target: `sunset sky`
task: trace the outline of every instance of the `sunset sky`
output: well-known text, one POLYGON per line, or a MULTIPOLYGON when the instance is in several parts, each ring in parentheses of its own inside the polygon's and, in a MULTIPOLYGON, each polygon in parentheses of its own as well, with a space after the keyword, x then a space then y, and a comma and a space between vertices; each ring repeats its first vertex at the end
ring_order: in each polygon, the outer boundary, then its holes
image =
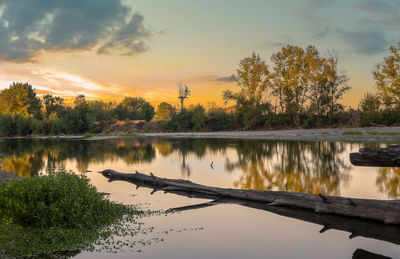
POLYGON ((119 100, 127 96, 140 96, 154 104, 164 101, 177 105, 177 81, 188 85, 192 92, 189 103, 206 103, 210 100, 222 105, 221 91, 227 88, 234 89, 235 85, 227 78, 235 72, 240 60, 254 52, 259 53, 270 65, 270 56, 286 44, 294 44, 304 47, 311 44, 317 47, 323 54, 330 50, 339 50, 340 68, 347 71, 352 89, 343 99, 343 103, 355 107, 364 93, 374 91, 372 72, 376 64, 389 54, 388 47, 397 44, 400 36, 400 1, 396 0, 286 0, 282 1, 250 0, 167 0, 0 0, 0 89, 7 88, 12 81, 30 82, 39 93, 50 93, 68 98, 83 94, 94 99, 119 100))

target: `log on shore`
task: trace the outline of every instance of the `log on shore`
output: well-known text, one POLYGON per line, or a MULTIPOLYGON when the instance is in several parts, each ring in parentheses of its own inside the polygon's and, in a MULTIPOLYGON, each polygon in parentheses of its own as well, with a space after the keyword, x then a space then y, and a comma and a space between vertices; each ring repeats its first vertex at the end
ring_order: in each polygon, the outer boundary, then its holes
POLYGON ((280 191, 267 191, 245 190, 226 188, 213 187, 194 183, 186 180, 161 178, 155 176, 151 173, 147 175, 138 172, 131 174, 122 173, 109 169, 100 172, 111 181, 120 180, 131 182, 135 184, 139 183, 145 186, 153 186, 153 192, 160 190, 168 192, 190 192, 200 194, 215 199, 221 198, 236 199, 265 203, 271 206, 278 206, 291 207, 309 210, 319 213, 323 213, 377 221, 389 224, 396 224, 400 225, 400 200, 384 200, 360 199, 331 196, 300 193, 280 191))
POLYGON ((400 146, 390 146, 386 148, 361 148, 358 153, 350 153, 350 160, 353 165, 360 166, 366 166, 389 167, 400 167, 400 146))

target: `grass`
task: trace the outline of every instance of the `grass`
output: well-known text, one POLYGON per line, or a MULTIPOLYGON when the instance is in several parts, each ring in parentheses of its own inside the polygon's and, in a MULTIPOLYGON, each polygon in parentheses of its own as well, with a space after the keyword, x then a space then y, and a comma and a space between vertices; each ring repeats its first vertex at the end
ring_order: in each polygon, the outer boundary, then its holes
POLYGON ((94 137, 94 135, 92 134, 86 134, 82 137, 86 139, 89 138, 94 137))
POLYGON ((370 135, 376 135, 379 133, 376 131, 372 131, 368 132, 370 135))
POLYGON ((89 250, 94 248, 94 242, 109 239, 114 232, 121 232, 121 228, 125 223, 116 228, 122 219, 134 223, 134 216, 140 212, 131 207, 109 201, 91 185, 88 178, 83 175, 77 175, 71 172, 59 171, 47 175, 8 181, 0 185, 0 248, 9 255, 17 257, 43 257, 68 254, 83 250, 89 250))
POLYGON ((351 130, 349 130, 342 133, 345 135, 363 135, 363 132, 361 131, 351 130))
POLYGON ((127 133, 122 136, 129 137, 135 137, 139 136, 135 133, 127 133))
POLYGON ((399 135, 400 133, 400 132, 382 132, 381 135, 388 135, 392 136, 399 135))

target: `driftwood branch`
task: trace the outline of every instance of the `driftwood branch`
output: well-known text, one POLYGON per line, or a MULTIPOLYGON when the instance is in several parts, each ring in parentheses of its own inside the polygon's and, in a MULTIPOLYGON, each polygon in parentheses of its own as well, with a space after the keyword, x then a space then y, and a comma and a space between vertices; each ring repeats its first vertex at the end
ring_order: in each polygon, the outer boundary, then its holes
POLYGON ((273 206, 277 206, 290 207, 310 210, 317 213, 322 213, 377 221, 389 224, 396 224, 400 225, 400 200, 394 200, 352 199, 342 197, 310 194, 292 192, 276 191, 267 191, 245 190, 226 188, 212 187, 194 183, 186 180, 161 178, 147 175, 137 172, 133 174, 128 174, 117 172, 113 170, 105 170, 100 172, 111 181, 118 180, 122 180, 134 183, 138 186, 144 186, 168 192, 186 192, 203 195, 213 199, 238 199, 244 201, 250 201, 259 202, 273 206))
POLYGON ((361 148, 358 153, 350 153, 350 160, 353 165, 360 166, 366 166, 389 167, 400 167, 400 146, 390 146, 386 148, 361 148))

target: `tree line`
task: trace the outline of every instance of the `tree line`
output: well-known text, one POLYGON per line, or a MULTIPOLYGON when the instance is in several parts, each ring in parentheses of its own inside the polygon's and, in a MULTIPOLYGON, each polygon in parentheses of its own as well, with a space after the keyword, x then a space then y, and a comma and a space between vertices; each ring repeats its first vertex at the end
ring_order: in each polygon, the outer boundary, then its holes
POLYGON ((377 91, 373 93, 366 93, 356 109, 344 107, 339 101, 350 90, 349 79, 345 72, 339 69, 339 59, 337 53, 331 52, 324 56, 313 46, 302 47, 290 45, 284 47, 270 57, 270 63, 255 53, 241 60, 238 69, 231 79, 237 83, 238 91, 226 90, 221 93, 225 104, 234 103, 225 108, 214 105, 205 106, 200 104, 185 106, 185 101, 190 98, 191 93, 188 86, 178 82, 178 91, 179 109, 166 102, 160 103, 156 108, 142 97, 126 97, 120 102, 107 102, 100 100, 89 100, 83 95, 76 96, 72 105, 66 105, 63 98, 48 94, 39 98, 30 83, 14 83, 0 92, 0 135, 63 134, 101 133, 107 123, 119 121, 143 120, 148 122, 154 119, 159 120, 157 131, 208 131, 289 128, 301 128, 386 125, 398 125, 400 121, 400 40, 397 46, 391 46, 389 55, 378 64, 373 72, 377 91))
POLYGON ((88 132, 97 133, 101 132, 105 122, 121 120, 142 120, 149 121, 153 119, 155 113, 154 108, 151 104, 141 97, 125 97, 120 103, 112 102, 107 102, 100 100, 88 100, 84 95, 80 95, 75 98, 72 106, 66 105, 63 98, 49 94, 45 95, 41 98, 37 96, 35 91, 29 83, 12 83, 9 88, 0 91, 0 135, 6 136, 15 135, 21 135, 40 134, 44 135, 53 134, 80 134, 88 132))

